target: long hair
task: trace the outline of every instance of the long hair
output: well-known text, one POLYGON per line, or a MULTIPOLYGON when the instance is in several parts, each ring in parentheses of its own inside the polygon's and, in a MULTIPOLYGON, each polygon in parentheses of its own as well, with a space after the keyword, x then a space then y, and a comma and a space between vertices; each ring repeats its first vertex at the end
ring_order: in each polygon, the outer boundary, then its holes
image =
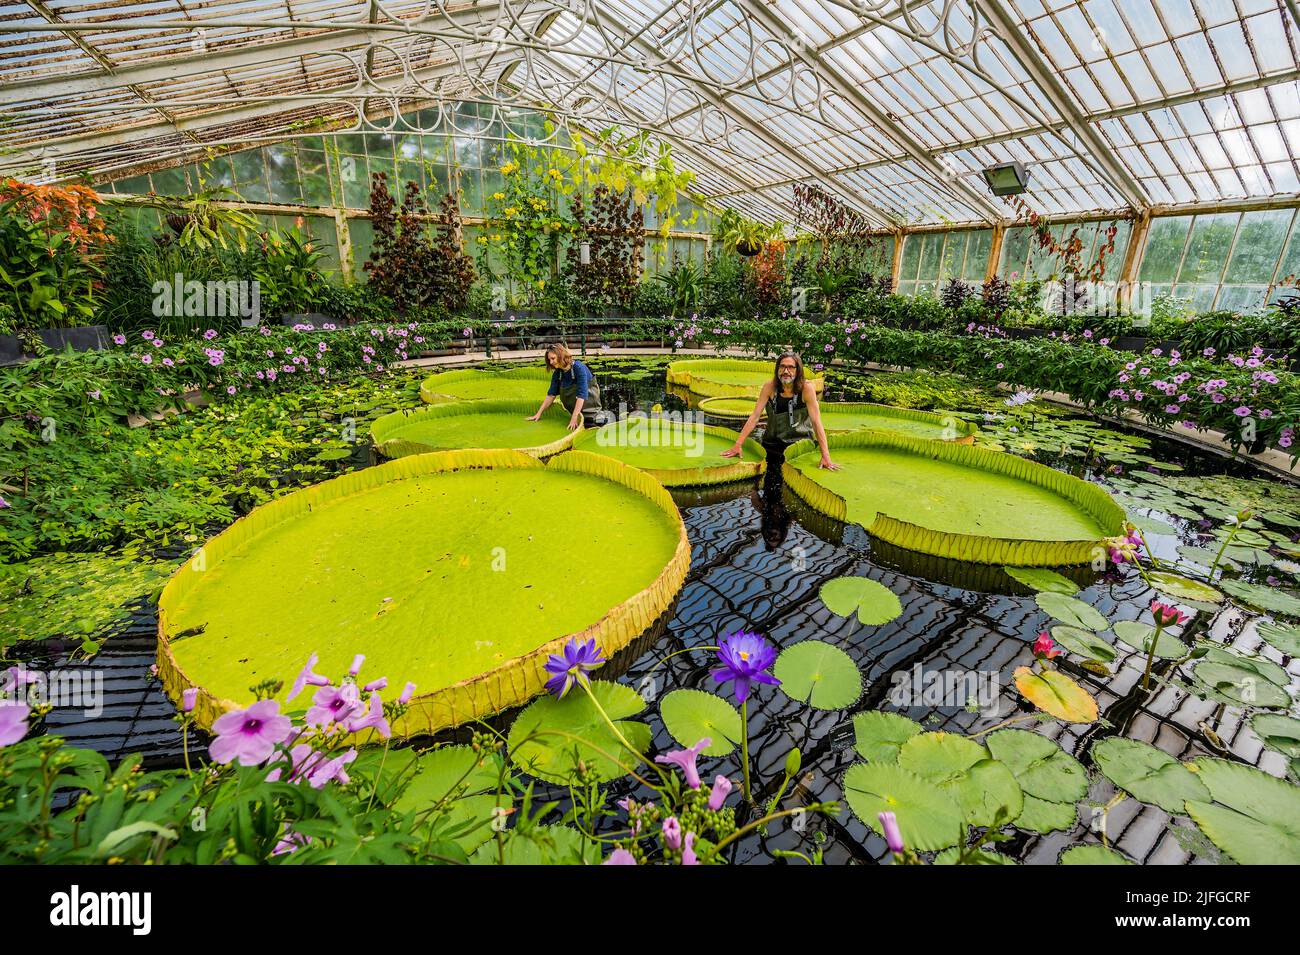
POLYGON ((571 365, 573 360, 572 352, 563 344, 556 343, 547 346, 544 355, 544 363, 550 369, 549 356, 554 355, 556 362, 556 366, 560 368, 565 368, 571 365))
POLYGON ((787 351, 779 355, 774 366, 773 379, 776 394, 782 394, 782 384, 779 374, 780 364, 787 359, 792 359, 796 367, 796 375, 792 386, 794 395, 802 397, 805 380, 805 372, 803 363, 799 355, 792 351, 787 351))

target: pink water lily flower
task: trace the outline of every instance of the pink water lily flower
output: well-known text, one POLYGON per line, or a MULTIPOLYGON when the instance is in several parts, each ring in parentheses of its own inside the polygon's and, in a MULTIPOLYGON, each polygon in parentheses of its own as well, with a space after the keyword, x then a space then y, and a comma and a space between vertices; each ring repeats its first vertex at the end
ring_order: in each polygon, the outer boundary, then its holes
POLYGON ((210 757, 216 762, 226 764, 236 761, 245 766, 262 765, 274 752, 275 745, 286 740, 292 731, 292 722, 288 717, 280 715, 278 700, 261 700, 244 709, 224 714, 213 723, 212 730, 216 737, 209 748, 210 757))
POLYGON ((1050 636, 1047 631, 1041 631, 1038 636, 1032 647, 1033 654, 1037 657, 1051 659, 1063 652, 1055 646, 1054 640, 1050 636))
POLYGON ((1183 623, 1190 618, 1176 607, 1153 600, 1150 606, 1151 611, 1157 625, 1161 627, 1167 627, 1183 623))

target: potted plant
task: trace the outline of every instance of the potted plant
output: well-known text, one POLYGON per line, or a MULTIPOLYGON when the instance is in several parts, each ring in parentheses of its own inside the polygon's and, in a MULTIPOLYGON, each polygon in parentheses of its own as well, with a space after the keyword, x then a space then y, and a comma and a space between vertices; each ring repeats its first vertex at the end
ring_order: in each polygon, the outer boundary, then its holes
POLYGON ((273 230, 263 235, 261 258, 254 271, 254 279, 258 282, 259 304, 268 316, 278 316, 284 325, 310 324, 317 326, 329 321, 329 317, 316 311, 325 303, 325 278, 319 267, 325 254, 296 228, 286 231, 273 230))
POLYGON ((718 226, 718 238, 726 245, 733 246, 738 254, 747 257, 756 256, 770 240, 780 236, 783 232, 783 225, 779 222, 768 225, 747 218, 729 209, 722 213, 718 226))

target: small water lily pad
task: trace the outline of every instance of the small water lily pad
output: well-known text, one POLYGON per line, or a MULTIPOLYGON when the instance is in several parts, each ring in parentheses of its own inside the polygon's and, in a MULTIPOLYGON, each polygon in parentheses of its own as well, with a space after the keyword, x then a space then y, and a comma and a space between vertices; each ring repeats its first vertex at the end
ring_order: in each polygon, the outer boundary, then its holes
POLYGON ((1300 617, 1300 597, 1279 589, 1250 583, 1235 579, 1225 579, 1218 582, 1223 591, 1251 606, 1268 612, 1293 617, 1300 617))
POLYGON ((1262 639, 1283 653, 1289 656, 1300 656, 1300 627, 1283 625, 1275 622, 1269 621, 1260 623, 1257 627, 1257 632, 1262 639))
POLYGON ((862 693, 863 683, 860 671, 850 656, 841 649, 823 641, 807 640, 788 647, 778 656, 773 673, 781 682, 781 690, 792 699, 805 703, 815 709, 829 710, 842 709, 854 703, 862 693))
POLYGON ((1178 532, 1177 528, 1166 521, 1147 515, 1140 515, 1130 518, 1146 535, 1154 535, 1177 536, 1178 532))
POLYGON ((958 844, 965 834, 964 816, 961 809, 951 795, 929 781, 895 764, 881 763, 856 763, 846 771, 843 787, 846 801, 853 812, 863 823, 875 832, 883 835, 878 816, 881 811, 895 812, 900 832, 907 847, 920 851, 939 850, 958 844))
MULTIPOLYGON (((979 865, 1016 865, 1020 864, 1010 857, 983 846, 969 856, 964 864, 979 865)), ((963 850, 959 847, 952 847, 937 854, 933 862, 934 865, 957 865, 963 850)))
POLYGON ((707 736, 712 743, 701 752, 705 755, 716 757, 728 755, 743 737, 740 713, 727 701, 713 694, 693 689, 678 689, 667 694, 660 702, 660 714, 665 726, 676 741, 684 747, 691 747, 707 736))
POLYGON ((1207 568, 1213 567, 1217 558, 1218 566, 1230 569, 1235 569, 1239 566, 1228 558, 1226 554, 1220 556, 1216 549, 1186 545, 1177 547, 1177 552, 1184 558, 1207 568))
MULTIPOLYGON (((1120 641, 1144 654, 1150 652, 1151 639, 1155 631, 1154 626, 1136 621, 1121 621, 1116 623, 1112 629, 1120 641)), ((1176 637, 1166 631, 1162 631, 1157 642, 1154 655, 1158 659, 1177 659, 1187 655, 1189 648, 1176 637)))
MULTIPOLYGON (((508 745, 514 762, 524 772, 552 782, 567 783, 575 777, 578 758, 583 761, 595 780, 606 781, 622 776, 637 760, 617 738, 585 691, 575 690, 562 700, 549 696, 538 699, 523 710, 516 719, 509 734, 508 745)), ((605 712, 632 746, 644 753, 649 747, 652 733, 646 724, 625 719, 641 712, 645 706, 643 698, 630 687, 605 681, 592 681, 590 685, 605 712)))
POLYGON ((1106 618, 1093 607, 1076 598, 1055 592, 1048 591, 1035 594, 1035 601, 1041 609, 1057 620, 1067 625, 1089 630, 1098 631, 1106 629, 1108 625, 1106 618))
POLYGON ((1266 708, 1285 708, 1291 706, 1291 698, 1285 689, 1286 673, 1270 661, 1240 657, 1223 652, 1198 661, 1192 670, 1193 681, 1196 688, 1209 698, 1236 706, 1250 706, 1266 708))
POLYGON ((1067 722, 1076 723, 1094 723, 1098 717, 1098 707, 1095 699, 1072 679, 1056 670, 1046 670, 1040 673, 1025 665, 1016 669, 1013 675, 1017 689, 1027 699, 1041 710, 1067 722))
POLYGON ((1004 571, 1015 580, 1036 591, 1042 591, 1059 593, 1067 596, 1078 593, 1080 587, 1071 580, 1052 570, 1041 568, 1003 567, 1004 571))
POLYGON ((870 762, 896 763, 900 747, 909 739, 923 731, 922 726, 917 722, 899 714, 882 711, 871 711, 855 715, 853 721, 855 737, 855 750, 870 762))
POLYGON ((1045 801, 1073 804, 1086 795, 1088 788, 1087 772, 1079 761, 1067 753, 1054 741, 1045 736, 1028 730, 1009 728, 992 733, 987 740, 987 746, 992 755, 1011 769, 1025 794, 1045 801))
POLYGON ((916 735, 903 744, 899 752, 898 765, 932 782, 954 797, 969 825, 992 826, 1002 811, 1001 824, 1011 823, 1023 809, 1023 794, 1010 769, 1004 764, 994 759, 984 747, 965 737, 950 733, 934 732, 916 735))
POLYGON ((1134 863, 1113 849, 1099 845, 1081 845, 1068 848, 1062 852, 1059 858, 1059 864, 1064 865, 1134 865, 1134 863))
POLYGON ((1085 658, 1109 663, 1115 660, 1117 655, 1113 647, 1097 634, 1089 630, 1065 625, 1058 625, 1051 628, 1051 637, 1068 651, 1085 658))
POLYGON ((1157 571, 1148 574, 1147 578, 1152 587, 1162 594, 1174 599, 1200 604, 1214 605, 1224 602, 1223 594, 1206 584, 1175 574, 1157 571))
POLYGON ((1250 721, 1251 729, 1258 735, 1266 747, 1294 759, 1300 757, 1300 719, 1280 714, 1258 713, 1250 721))
POLYGON ((902 612, 901 604, 896 594, 878 582, 864 577, 849 576, 832 579, 823 584, 818 594, 828 609, 840 616, 848 616, 855 613, 860 623, 870 626, 884 624, 900 616, 902 612))
POLYGON ((1076 824, 1078 816, 1077 804, 1071 803, 1061 803, 1044 800, 1025 794, 1022 811, 1015 823, 1016 828, 1043 834, 1071 829, 1076 824))
POLYGON ((1184 803, 1188 800, 1203 800, 1208 798, 1208 792, 1195 774, 1171 755, 1142 741, 1120 737, 1113 737, 1101 741, 1093 747, 1092 754, 1099 769, 1117 787, 1142 802, 1150 803, 1178 816, 1185 813, 1184 803))
POLYGON ((1194 761, 1199 777, 1212 800, 1187 800, 1186 811, 1212 843, 1240 864, 1300 864, 1300 788, 1250 766, 1215 758, 1203 757, 1194 761))

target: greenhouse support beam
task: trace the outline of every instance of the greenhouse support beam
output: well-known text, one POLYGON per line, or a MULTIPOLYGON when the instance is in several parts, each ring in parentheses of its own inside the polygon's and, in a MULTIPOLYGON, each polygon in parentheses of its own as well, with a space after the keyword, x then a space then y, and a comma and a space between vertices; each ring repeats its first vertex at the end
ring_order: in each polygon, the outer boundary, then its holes
POLYGON ((1117 306, 1126 307, 1131 304, 1133 288, 1135 288, 1153 215, 1149 208, 1140 211, 1133 224, 1120 273, 1117 294, 1117 306))
MULTIPOLYGON (((819 80, 827 85, 905 152, 923 171, 936 179, 936 185, 942 183, 966 204, 985 213, 991 223, 1005 218, 1004 211, 986 196, 963 181, 959 175, 946 167, 908 131, 862 93, 860 88, 828 61, 804 51, 801 44, 793 44, 791 49, 819 80)), ((795 29, 774 9, 759 0, 732 0, 740 9, 762 24, 767 31, 777 38, 792 37, 795 29)))
POLYGON ((988 260, 985 272, 984 281, 989 281, 997 275, 1006 232, 1006 225, 1002 223, 994 224, 988 260))
POLYGON ((1022 26, 1016 22, 1000 0, 971 0, 997 28, 998 34, 1015 58, 1060 115, 1068 118, 1070 130, 1085 144, 1087 154, 1083 158, 1096 166, 1135 210, 1147 208, 1151 203, 1143 188, 1126 168, 1116 159, 1113 149, 1093 127, 1083 110, 1061 84, 1039 52, 1032 47, 1022 26))

